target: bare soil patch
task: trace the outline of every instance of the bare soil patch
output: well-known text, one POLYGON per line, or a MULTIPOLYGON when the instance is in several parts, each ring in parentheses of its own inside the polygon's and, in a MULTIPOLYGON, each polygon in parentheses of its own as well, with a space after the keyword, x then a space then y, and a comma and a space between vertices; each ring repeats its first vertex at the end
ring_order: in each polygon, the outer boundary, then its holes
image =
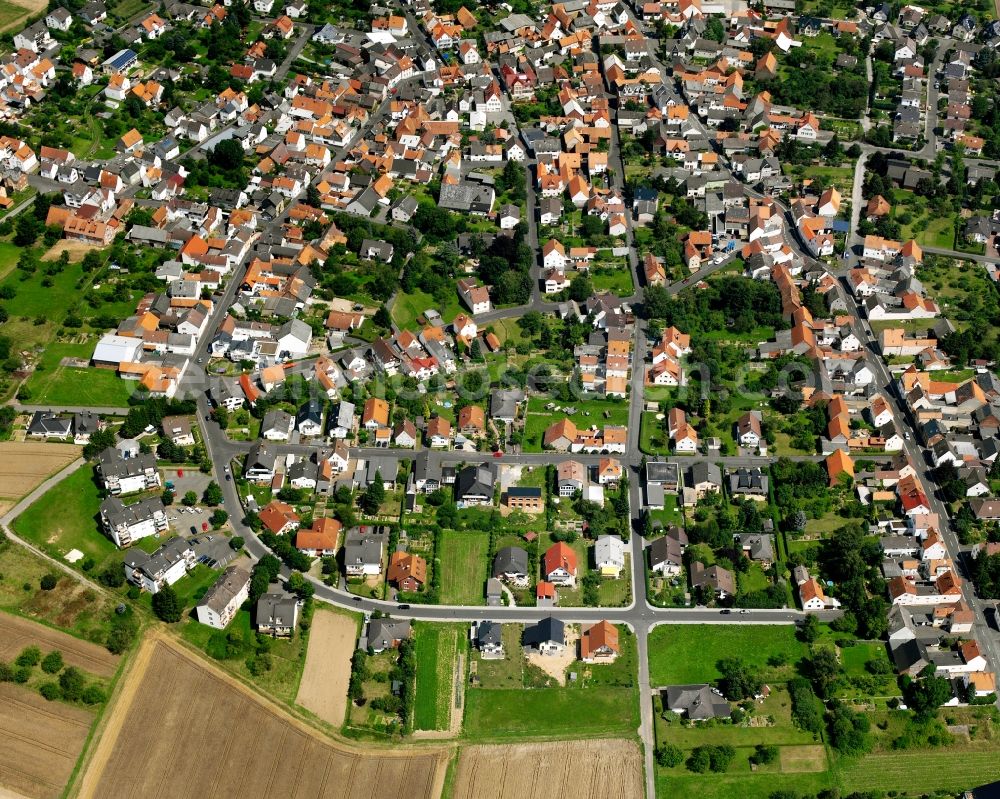
POLYGON ((507 745, 478 745, 464 748, 459 757, 453 794, 454 799, 548 799, 553 796, 598 796, 604 799, 633 799, 644 794, 642 757, 636 744, 625 740, 580 740, 582 741, 507 745))
POLYGON ((80 783, 78 796, 123 799, 153 797, 172 799, 231 796, 300 799, 397 797, 401 799, 425 799, 440 795, 448 758, 447 749, 379 749, 370 745, 363 752, 330 739, 208 663, 199 660, 176 643, 155 634, 144 641, 124 681, 118 697, 104 715, 109 719, 80 783))
POLYGON ((346 710, 348 686, 351 668, 351 658, 356 644, 357 626, 354 619, 339 613, 319 610, 315 613, 309 633, 308 648, 304 670, 296 699, 297 704, 311 711, 323 720, 339 728, 343 724, 346 710))
POLYGON ((26 647, 32 645, 38 646, 44 653, 54 650, 60 651, 66 663, 77 667, 97 677, 110 678, 116 673, 120 657, 110 654, 104 647, 74 637, 68 634, 16 616, 0 613, 0 660, 11 661, 26 647))
POLYGON ((80 456, 81 447, 70 444, 7 441, 0 443, 0 498, 17 501, 47 479, 80 456))
POLYGON ((94 715, 91 711, 43 699, 38 693, 19 686, 5 683, 0 685, 0 786, 0 797, 10 795, 28 797, 32 799, 55 799, 61 795, 85 743, 94 715))
MULTIPOLYGON (((70 264, 82 261, 87 252, 92 250, 101 249, 101 247, 83 241, 75 240, 61 240, 54 245, 45 253, 41 256, 41 260, 46 261, 52 261, 58 259, 63 252, 67 252, 70 264)), ((42 8, 45 7, 43 3, 42 8)))
POLYGON ((566 669, 576 661, 577 641, 579 637, 579 631, 574 627, 566 627, 566 646, 561 655, 544 655, 533 652, 528 652, 525 657, 529 663, 539 668, 551 677, 561 686, 566 686, 566 669))

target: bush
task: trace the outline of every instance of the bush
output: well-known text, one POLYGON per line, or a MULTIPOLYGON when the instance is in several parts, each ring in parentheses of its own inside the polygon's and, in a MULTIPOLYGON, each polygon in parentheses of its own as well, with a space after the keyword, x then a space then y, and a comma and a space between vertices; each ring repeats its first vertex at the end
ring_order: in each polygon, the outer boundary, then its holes
POLYGON ((248 658, 246 663, 248 670, 253 676, 257 676, 271 670, 272 666, 272 660, 270 655, 266 653, 262 653, 248 658))
POLYGON ((92 705, 101 704, 106 701, 106 696, 104 690, 99 686, 95 684, 91 684, 86 687, 83 692, 81 698, 85 704, 92 705))
POLYGON ((81 698, 85 685, 84 675, 75 667, 70 666, 65 669, 59 677, 59 685, 65 698, 71 701, 75 701, 81 698))
POLYGON ((44 672, 48 674, 56 674, 62 669, 64 664, 62 655, 58 650, 54 650, 46 655, 41 662, 41 667, 44 672))
POLYGON ((683 760, 683 751, 678 747, 671 744, 666 744, 656 748, 655 753, 656 763, 662 767, 671 768, 680 764, 683 760))
POLYGON ((36 646, 29 646, 20 653, 15 661, 18 666, 25 667, 34 667, 41 661, 41 654, 40 649, 36 646))
POLYGON ((10 665, 4 662, 0 661, 0 682, 12 682, 14 679, 14 671, 10 665))
POLYGON ((13 674, 14 682, 20 684, 24 684, 28 682, 31 676, 31 667, 27 666, 20 666, 15 669, 13 674))
POLYGON ((51 574, 45 574, 40 580, 40 586, 42 590, 49 591, 53 590, 57 584, 57 578, 51 574))
POLYGON ((229 547, 235 551, 239 551, 245 546, 245 541, 243 537, 237 536, 233 536, 229 541, 229 547))
POLYGON ((52 682, 46 682, 40 686, 39 691, 42 696, 47 700, 54 701, 62 698, 62 691, 58 683, 52 682))
POLYGON ((751 763, 758 765, 770 764, 777 761, 779 754, 779 750, 777 746, 771 745, 758 744, 755 749, 754 753, 749 758, 751 763))
POLYGON ((98 578, 99 582, 109 588, 117 588, 122 586, 125 581, 123 569, 120 565, 111 564, 102 571, 98 578))
POLYGON ((153 595, 152 600, 152 607, 155 614, 163 621, 169 623, 175 623, 181 620, 183 610, 176 593, 171 586, 166 586, 153 595))

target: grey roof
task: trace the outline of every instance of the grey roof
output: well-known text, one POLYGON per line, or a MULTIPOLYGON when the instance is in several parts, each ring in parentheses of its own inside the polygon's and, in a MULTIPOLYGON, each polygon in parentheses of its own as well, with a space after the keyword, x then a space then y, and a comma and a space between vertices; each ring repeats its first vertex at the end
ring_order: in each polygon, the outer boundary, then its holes
POLYGON ((57 434, 62 437, 69 436, 72 428, 73 420, 70 416, 60 416, 47 411, 37 411, 32 418, 28 430, 28 435, 44 435, 57 434))
POLYGON ((344 551, 344 559, 345 565, 372 564, 380 562, 381 558, 383 541, 381 537, 374 534, 367 528, 354 528, 349 530, 345 538, 344 551))
POLYGON ((682 548, 678 539, 667 536, 663 536, 653 540, 649 545, 648 549, 649 553, 650 564, 651 568, 664 563, 674 563, 678 565, 682 564, 682 548))
POLYGON ((492 575, 496 577, 506 574, 528 574, 528 556, 526 551, 519 547, 505 547, 498 551, 494 559, 492 575))
POLYGON ((220 614, 229 604, 249 583, 251 576, 247 570, 237 566, 230 566, 222 574, 214 585, 210 587, 203 597, 199 605, 209 608, 220 614))
POLYGON ((677 463, 672 462, 648 461, 646 465, 646 475, 647 483, 665 483, 663 482, 676 483, 679 479, 679 467, 677 463))
POLYGON ((295 624, 297 615, 297 601, 295 597, 281 593, 268 593, 261 596, 256 603, 254 619, 256 626, 292 628, 295 624))
POLYGON ((565 645, 565 627, 563 622, 550 616, 544 618, 534 625, 525 628, 522 638, 524 645, 535 646, 552 642, 565 645))
POLYGON ((456 494, 459 499, 467 497, 477 497, 481 496, 492 497, 496 478, 490 465, 485 463, 478 465, 470 465, 463 468, 459 473, 456 480, 456 494))
POLYGON ((100 472, 105 478, 114 477, 121 479, 140 475, 150 469, 156 469, 156 459, 152 453, 140 453, 134 457, 123 458, 117 449, 108 447, 98 455, 98 464, 100 472))
POLYGON ((732 712, 729 702, 714 692, 710 686, 706 684, 670 685, 665 692, 664 703, 671 711, 683 714, 692 720, 705 720, 717 718, 728 718, 732 712))
POLYGON ((191 546, 182 538, 177 537, 168 541, 152 553, 147 553, 136 547, 129 549, 124 557, 123 562, 127 567, 138 570, 154 581, 159 579, 165 572, 179 561, 184 560, 191 546))
POLYGON ((481 621, 477 628, 476 637, 480 646, 487 645, 500 645, 502 642, 502 628, 499 623, 492 621, 481 621))
POLYGON ((380 619, 372 619, 369 623, 367 637, 368 644, 375 650, 383 650, 392 646, 395 641, 410 638, 410 620, 395 620, 387 618, 380 619))
POLYGON ((156 513, 164 510, 163 501, 158 497, 149 497, 127 506, 117 497, 112 496, 103 500, 100 507, 101 517, 110 528, 115 529, 127 527, 151 519, 156 513))
POLYGON ((745 533, 743 534, 736 534, 734 538, 736 542, 741 548, 749 550, 749 557, 753 560, 762 560, 773 561, 775 556, 774 551, 774 535, 751 533, 745 533))

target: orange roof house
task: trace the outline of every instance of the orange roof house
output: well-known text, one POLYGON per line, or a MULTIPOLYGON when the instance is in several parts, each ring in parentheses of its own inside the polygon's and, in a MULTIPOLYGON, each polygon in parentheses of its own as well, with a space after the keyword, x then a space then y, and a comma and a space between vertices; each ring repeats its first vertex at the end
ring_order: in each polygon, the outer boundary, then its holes
POLYGON ((563 542, 557 542, 546 551, 543 558, 543 571, 546 577, 551 580, 553 574, 562 572, 572 578, 576 577, 578 564, 576 552, 567 544, 563 542))
POLYGON ((580 656, 582 661, 587 662, 598 659, 612 659, 620 653, 618 629, 608 621, 604 620, 591 626, 583 632, 580 641, 580 656))
POLYGON ((311 530, 298 530, 295 539, 295 547, 300 550, 311 551, 327 554, 331 554, 335 552, 338 546, 342 525, 338 520, 330 518, 320 518, 314 520, 311 530))
POLYGON ((418 591, 426 583, 427 573, 426 561, 418 555, 400 551, 396 551, 391 556, 387 572, 387 580, 399 590, 408 591, 418 591))
POLYGON ((829 483, 831 487, 838 485, 842 474, 846 474, 853 479, 854 475, 854 465, 853 461, 847 453, 842 450, 838 449, 832 452, 825 460, 825 465, 828 473, 829 483))

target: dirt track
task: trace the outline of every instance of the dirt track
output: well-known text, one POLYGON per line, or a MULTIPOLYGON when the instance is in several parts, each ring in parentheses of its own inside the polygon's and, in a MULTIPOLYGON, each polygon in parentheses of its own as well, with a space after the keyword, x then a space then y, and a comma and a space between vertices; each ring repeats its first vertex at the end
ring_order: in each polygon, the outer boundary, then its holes
POLYGON ((453 795, 454 799, 547 799, 554 796, 572 797, 593 796, 605 799, 633 799, 644 795, 642 757, 636 744, 625 740, 584 740, 580 741, 527 744, 470 746, 462 750, 457 767, 453 795))
POLYGON ((357 624, 352 618, 339 613, 318 610, 314 615, 309 633, 307 658, 296 701, 301 706, 313 712, 320 718, 339 728, 343 724, 346 710, 347 692, 351 668, 350 664, 356 640, 357 624))
POLYGON ((364 753, 327 738, 173 642, 154 635, 142 644, 112 707, 106 712, 107 722, 80 783, 78 796, 123 799, 155 796, 159 799, 215 797, 282 797, 307 799, 385 797, 396 799, 426 799, 440 795, 448 759, 447 749, 393 750, 369 749, 364 753))
POLYGON ((43 699, 37 692, 12 684, 0 684, 0 796, 22 796, 31 799, 54 799, 60 796, 82 750, 95 715, 90 711, 43 699))
POLYGON ((62 632, 17 616, 0 613, 0 660, 11 661, 28 645, 37 645, 44 654, 53 650, 60 650, 66 663, 77 667, 97 677, 110 678, 118 668, 119 658, 111 654, 104 647, 84 641, 62 632))

